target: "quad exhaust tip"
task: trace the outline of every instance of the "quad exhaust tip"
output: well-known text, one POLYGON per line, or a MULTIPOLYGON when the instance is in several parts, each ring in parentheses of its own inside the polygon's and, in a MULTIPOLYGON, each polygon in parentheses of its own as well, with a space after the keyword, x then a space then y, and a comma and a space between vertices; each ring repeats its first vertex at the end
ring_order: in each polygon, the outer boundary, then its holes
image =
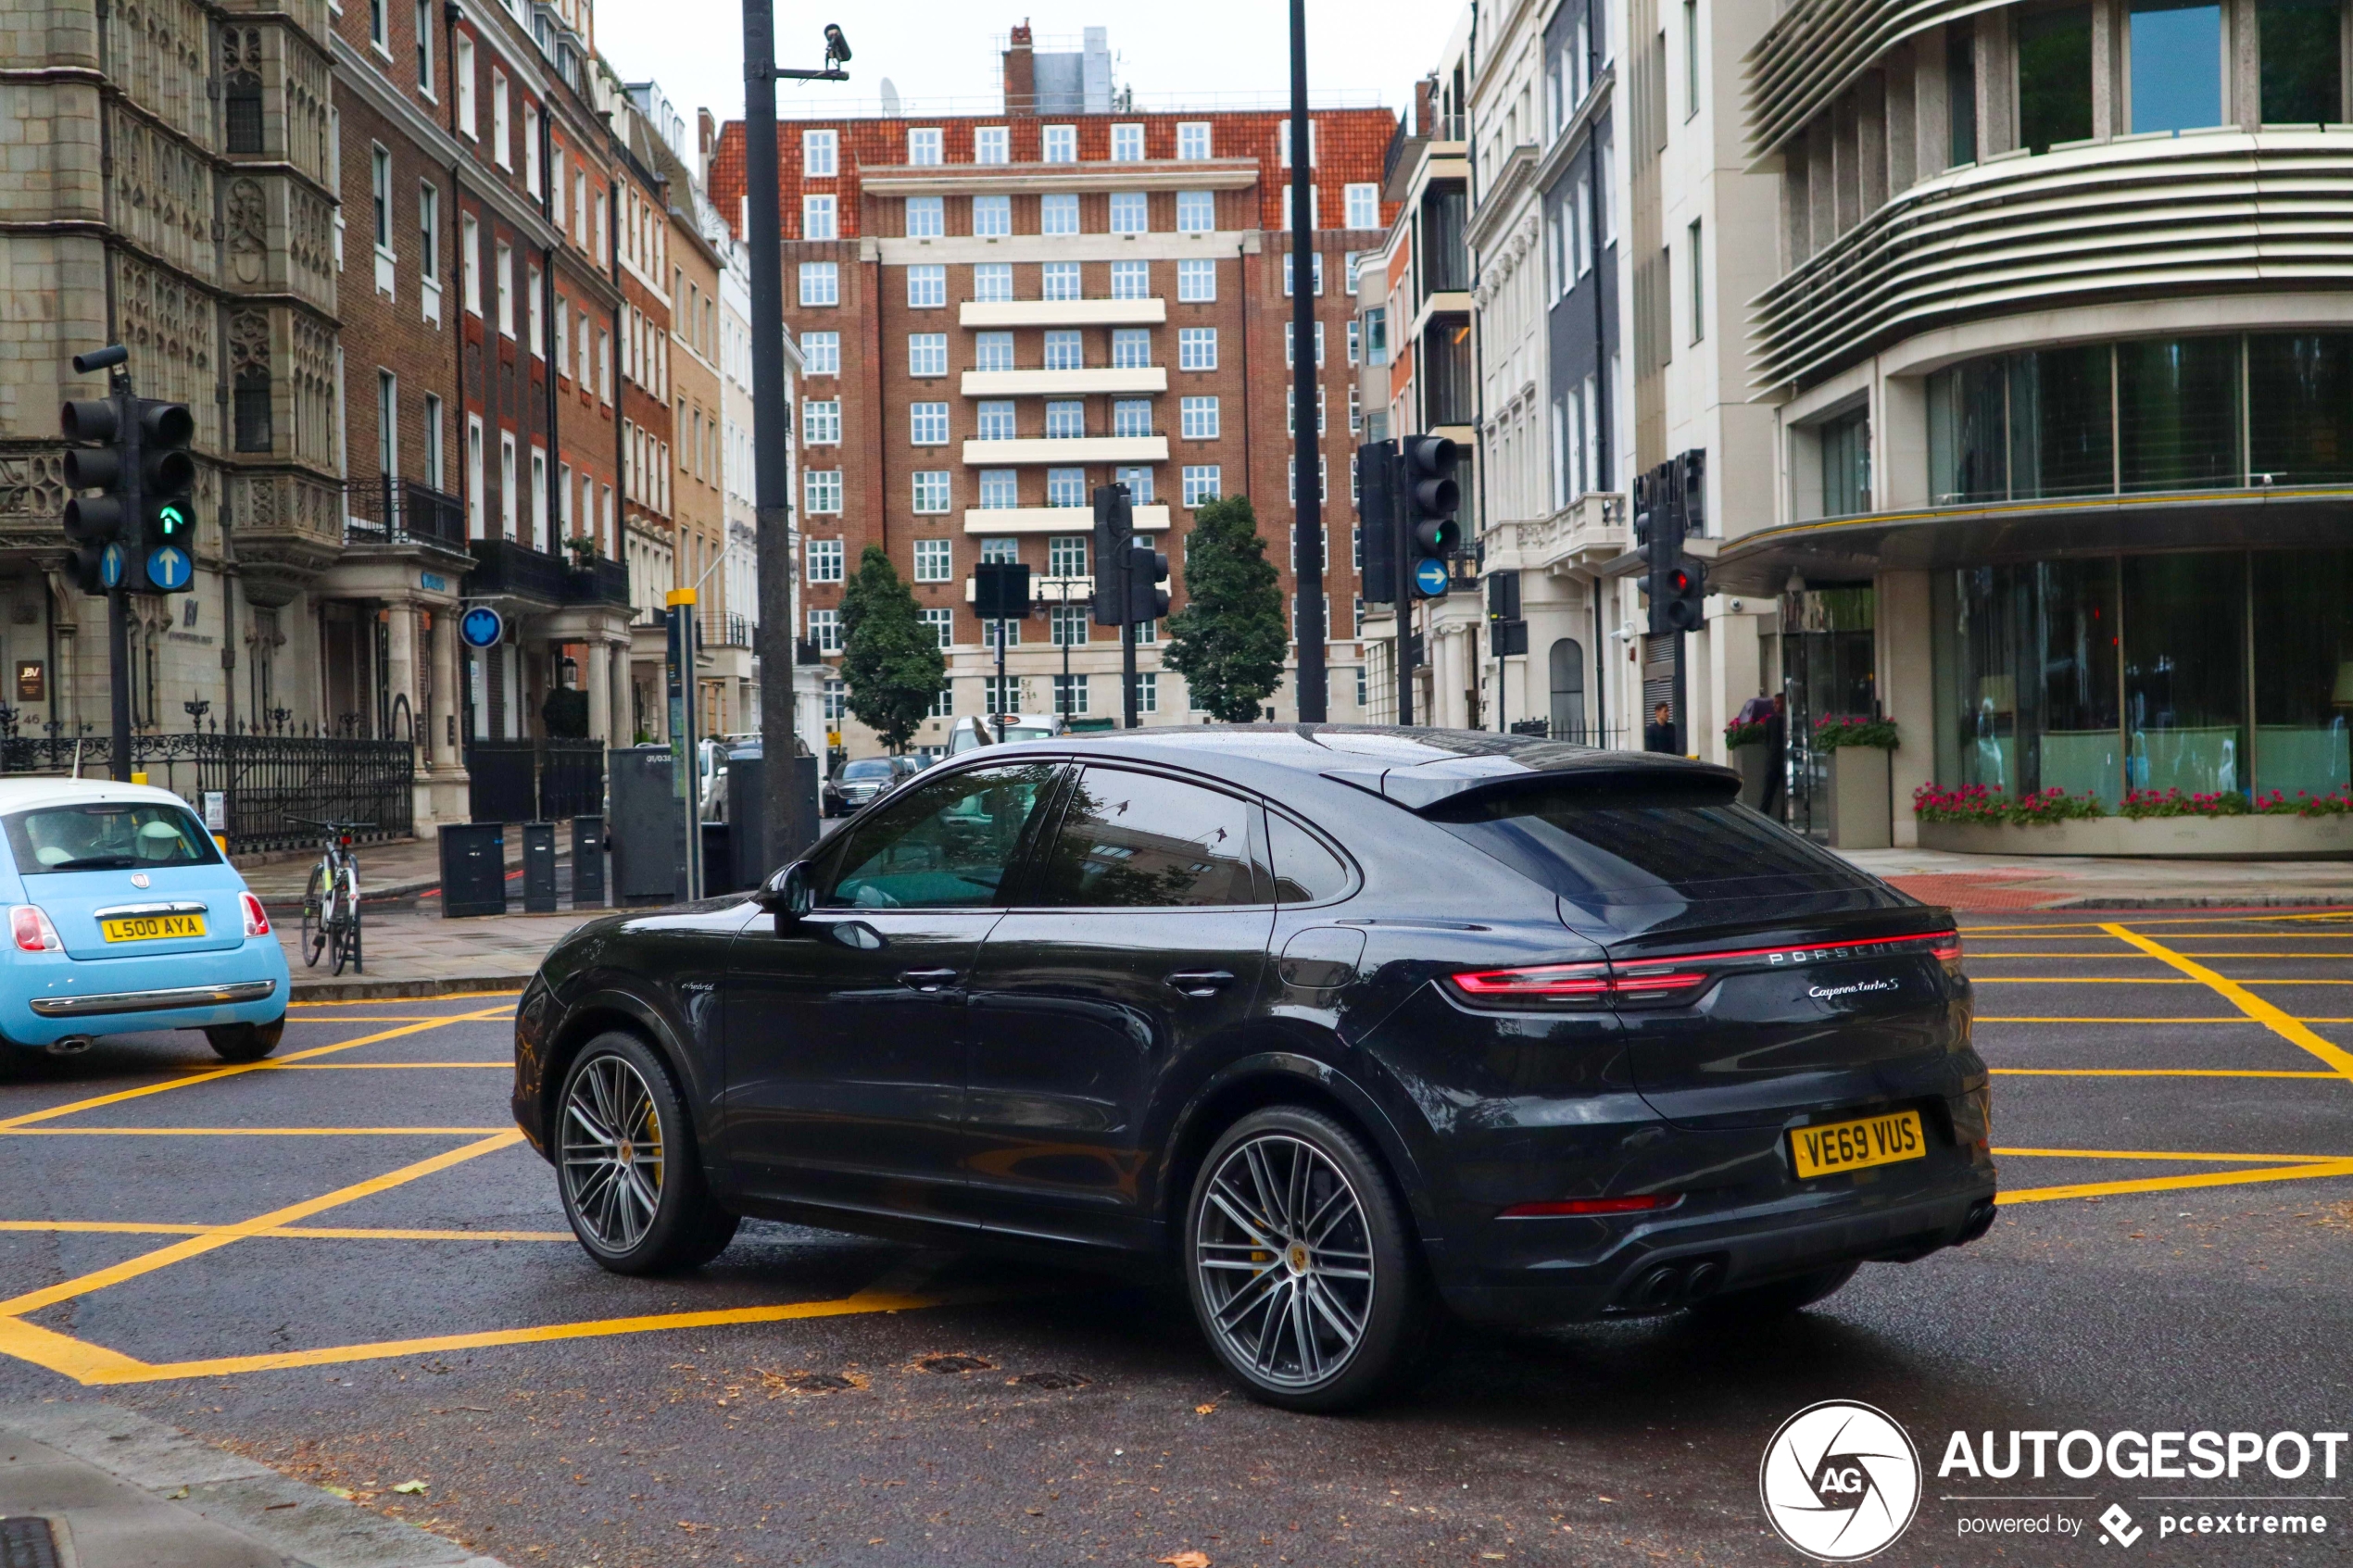
POLYGON ((54 1058, 65 1058, 78 1055, 88 1050, 94 1043, 92 1037, 87 1035, 69 1035, 52 1042, 44 1047, 46 1054, 54 1058))
POLYGON ((1714 1294, 1722 1284, 1726 1268, 1720 1259, 1710 1257, 1698 1260, 1662 1263, 1642 1274, 1621 1298, 1625 1308, 1636 1311, 1663 1311, 1685 1305, 1714 1294))

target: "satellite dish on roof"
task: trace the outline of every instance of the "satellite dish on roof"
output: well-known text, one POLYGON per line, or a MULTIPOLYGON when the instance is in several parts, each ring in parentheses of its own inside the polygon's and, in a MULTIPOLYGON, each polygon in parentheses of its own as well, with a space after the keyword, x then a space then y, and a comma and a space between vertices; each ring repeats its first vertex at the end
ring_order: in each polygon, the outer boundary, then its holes
POLYGON ((880 94, 883 114, 887 117, 897 117, 900 112, 900 103, 898 92, 893 82, 887 77, 880 81, 880 94))

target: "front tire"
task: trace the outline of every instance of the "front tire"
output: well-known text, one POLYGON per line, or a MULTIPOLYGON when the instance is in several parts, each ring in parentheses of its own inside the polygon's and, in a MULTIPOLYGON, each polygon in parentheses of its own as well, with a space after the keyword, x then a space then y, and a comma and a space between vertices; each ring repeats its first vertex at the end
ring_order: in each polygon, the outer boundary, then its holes
POLYGON ((1389 1389, 1412 1366, 1427 1336, 1431 1317, 1428 1290, 1409 1225, 1375 1156, 1356 1135, 1327 1114, 1299 1107, 1271 1107, 1242 1117, 1216 1140, 1201 1166, 1187 1211, 1184 1261, 1196 1321, 1220 1360, 1256 1400, 1295 1411, 1327 1413, 1364 1405, 1389 1389))
POLYGON ((204 1030, 208 1040, 218 1056, 228 1062, 242 1063, 259 1060, 269 1056, 282 1041, 286 1021, 283 1014, 279 1019, 266 1023, 214 1026, 204 1030))
POLYGON ((689 1119, 661 1061, 641 1039, 616 1031, 597 1036, 585 1047, 568 1069, 558 1103, 555 1134, 560 1190, 566 1214, 579 1241, 599 1265, 617 1273, 641 1275, 692 1270, 714 1259, 729 1243, 740 1221, 714 1202, 705 1184, 689 1119))

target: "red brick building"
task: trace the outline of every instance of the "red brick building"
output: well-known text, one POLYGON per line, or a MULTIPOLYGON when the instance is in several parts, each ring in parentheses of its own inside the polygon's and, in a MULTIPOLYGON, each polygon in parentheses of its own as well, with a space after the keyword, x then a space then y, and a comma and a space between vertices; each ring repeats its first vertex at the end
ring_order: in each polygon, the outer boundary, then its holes
MULTIPOLYGON (((807 365, 794 427, 803 481, 797 503, 809 638, 837 655, 840 584, 869 543, 887 550, 950 650, 950 690, 916 744, 940 746, 952 715, 1056 709, 1067 640, 1074 713, 1095 721, 1119 712, 1117 638, 1087 623, 1091 487, 1122 479, 1132 486, 1138 527, 1161 535, 1181 608, 1183 538, 1196 507, 1218 495, 1249 495, 1290 595, 1291 477, 1287 116, 1279 112, 1130 113, 1049 89, 1025 27, 1005 55, 1005 114, 790 120, 780 131, 786 315, 807 365), (1008 637, 1009 703, 993 700, 994 653, 969 606, 974 565, 986 558, 1026 560, 1042 599, 1070 578, 1068 614, 1043 609, 1008 637)), ((1315 273, 1322 351, 1332 718, 1357 712, 1356 590, 1349 489, 1356 358, 1349 269, 1380 245, 1390 218, 1378 187, 1395 117, 1375 108, 1314 112, 1315 273)), ((1184 687, 1149 642, 1140 652, 1146 722, 1188 722, 1184 687)), ((710 184, 720 211, 742 212, 744 128, 724 127, 710 184)), ((854 755, 877 746, 844 721, 854 755)), ((1288 681, 1272 704, 1292 712, 1288 681)))

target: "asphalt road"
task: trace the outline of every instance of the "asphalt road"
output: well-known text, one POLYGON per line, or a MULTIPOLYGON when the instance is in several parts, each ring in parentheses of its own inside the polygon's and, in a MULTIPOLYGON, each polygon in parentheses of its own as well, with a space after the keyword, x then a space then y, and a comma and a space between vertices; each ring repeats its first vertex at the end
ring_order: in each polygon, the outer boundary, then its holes
POLYGON ((2353 918, 2271 912, 2246 919, 2188 913, 1966 920, 1982 1052, 1994 1067, 2005 1209, 1984 1242, 1906 1266, 1873 1265, 1822 1308, 1777 1326, 1725 1331, 1680 1317, 1538 1334, 1466 1333, 1417 1395, 1353 1419, 1304 1419, 1250 1405, 1220 1375, 1175 1293, 760 1223, 700 1275, 644 1283, 602 1274, 565 1235, 550 1173, 507 1124, 509 998, 303 1007, 271 1063, 224 1072, 196 1036, 127 1036, 71 1060, 19 1060, 0 1077, 0 1398, 114 1400, 521 1564, 1155 1562, 1198 1551, 1213 1564, 1791 1562, 1758 1504, 1758 1461, 1777 1426, 1817 1399, 1868 1400, 1905 1426, 1927 1464, 1922 1504, 1884 1562, 2341 1562, 2353 1555, 2353 1476, 2241 1474, 2235 1483, 1938 1475, 1954 1431, 2346 1431, 2353 1406, 2353 918), (2319 1514, 2322 1537, 2160 1537, 2162 1512, 2319 1514), (2082 1533, 1963 1536, 1964 1522, 2008 1518, 2082 1533), (2131 1547, 2103 1545, 2097 1515, 2113 1502, 2134 1515, 2131 1547))

